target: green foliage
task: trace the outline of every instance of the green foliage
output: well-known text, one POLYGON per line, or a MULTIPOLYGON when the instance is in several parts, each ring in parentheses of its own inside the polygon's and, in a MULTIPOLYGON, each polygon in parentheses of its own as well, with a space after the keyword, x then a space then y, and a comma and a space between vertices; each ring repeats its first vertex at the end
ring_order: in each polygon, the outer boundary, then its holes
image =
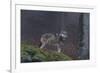
POLYGON ((37 62, 50 61, 59 61, 70 60, 72 59, 68 56, 62 53, 54 52, 53 51, 51 52, 45 51, 42 49, 36 47, 32 45, 27 44, 23 43, 25 44, 21 44, 21 62, 37 62))

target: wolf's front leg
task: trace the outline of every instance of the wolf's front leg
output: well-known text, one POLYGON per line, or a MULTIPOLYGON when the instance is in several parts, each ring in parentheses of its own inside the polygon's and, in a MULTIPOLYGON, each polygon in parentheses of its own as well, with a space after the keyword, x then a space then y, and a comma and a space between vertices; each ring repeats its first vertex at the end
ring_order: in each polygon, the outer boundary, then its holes
POLYGON ((62 52, 61 51, 61 48, 58 48, 58 53, 62 52))
POLYGON ((61 52, 61 48, 59 44, 57 44, 57 52, 60 53, 61 52))
POLYGON ((43 43, 42 44, 40 47, 41 49, 45 47, 45 45, 47 44, 43 43))

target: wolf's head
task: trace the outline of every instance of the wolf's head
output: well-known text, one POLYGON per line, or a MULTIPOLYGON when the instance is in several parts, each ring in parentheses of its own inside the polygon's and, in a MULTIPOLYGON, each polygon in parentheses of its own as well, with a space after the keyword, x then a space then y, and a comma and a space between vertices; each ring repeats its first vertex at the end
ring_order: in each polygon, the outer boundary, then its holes
POLYGON ((61 31, 59 35, 60 41, 64 41, 65 40, 68 38, 68 35, 66 31, 61 31))

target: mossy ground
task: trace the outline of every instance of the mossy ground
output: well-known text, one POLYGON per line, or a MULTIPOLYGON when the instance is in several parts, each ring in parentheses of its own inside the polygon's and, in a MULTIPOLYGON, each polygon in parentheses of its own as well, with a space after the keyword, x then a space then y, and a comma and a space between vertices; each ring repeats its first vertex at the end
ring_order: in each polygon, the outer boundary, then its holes
POLYGON ((47 51, 43 50, 45 49, 41 49, 31 44, 22 43, 21 46, 21 61, 22 63, 33 62, 40 62, 53 61, 63 61, 72 60, 72 58, 62 53, 54 52, 56 51, 49 51, 51 52, 47 51))

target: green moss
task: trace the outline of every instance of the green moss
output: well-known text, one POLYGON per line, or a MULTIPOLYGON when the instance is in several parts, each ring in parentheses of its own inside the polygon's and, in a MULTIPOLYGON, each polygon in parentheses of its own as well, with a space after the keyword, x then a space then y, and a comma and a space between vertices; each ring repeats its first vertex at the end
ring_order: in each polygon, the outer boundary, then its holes
POLYGON ((55 52, 53 51, 51 52, 45 51, 42 49, 36 47, 32 45, 27 44, 23 43, 25 44, 21 44, 21 62, 37 62, 50 61, 59 61, 72 60, 72 58, 62 53, 55 52))

